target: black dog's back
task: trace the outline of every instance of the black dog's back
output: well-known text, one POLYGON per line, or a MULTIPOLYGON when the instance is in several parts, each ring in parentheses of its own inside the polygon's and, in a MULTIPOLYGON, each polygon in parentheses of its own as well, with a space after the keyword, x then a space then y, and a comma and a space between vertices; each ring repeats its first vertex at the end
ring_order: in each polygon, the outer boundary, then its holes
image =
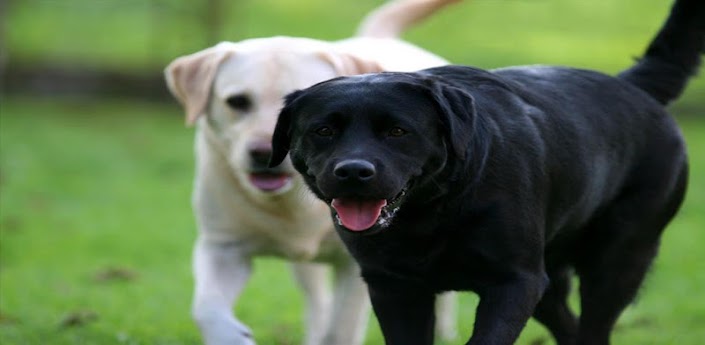
MULTIPOLYGON (((661 197, 682 200, 682 193, 666 186, 674 186, 676 180, 684 180, 687 172, 685 146, 676 122, 658 101, 630 82, 595 71, 562 67, 540 66, 514 67, 488 71, 459 66, 449 66, 425 70, 420 73, 468 92, 472 97, 472 104, 476 113, 475 137, 495 138, 488 153, 489 159, 478 187, 480 193, 485 186, 513 185, 533 174, 546 182, 533 182, 536 190, 551 191, 546 203, 540 207, 545 218, 545 236, 549 250, 558 245, 551 242, 555 235, 581 237, 598 213, 610 207, 614 200, 625 196, 625 190, 637 186, 643 188, 652 183, 649 179, 657 179, 664 182, 661 197), (643 153, 651 151, 652 157, 643 153)), ((469 144, 467 156, 473 157, 478 155, 477 145, 469 144)), ((561 242, 562 250, 573 253, 577 242, 568 248, 561 242)), ((517 189, 513 192, 520 198, 522 192, 531 193, 531 189, 517 189)), ((654 229, 653 236, 657 236, 662 229, 654 229)), ((574 261, 573 257, 560 260, 574 261)))

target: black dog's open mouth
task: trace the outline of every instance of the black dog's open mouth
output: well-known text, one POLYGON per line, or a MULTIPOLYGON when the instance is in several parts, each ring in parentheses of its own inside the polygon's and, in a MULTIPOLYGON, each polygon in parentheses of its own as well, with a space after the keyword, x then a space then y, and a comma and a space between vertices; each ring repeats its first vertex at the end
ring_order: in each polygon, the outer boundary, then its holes
POLYGON ((331 200, 330 205, 336 212, 336 219, 339 224, 352 231, 357 232, 365 231, 377 225, 384 227, 388 226, 394 217, 399 208, 399 202, 407 192, 405 187, 399 194, 390 200, 382 199, 335 198, 331 200))

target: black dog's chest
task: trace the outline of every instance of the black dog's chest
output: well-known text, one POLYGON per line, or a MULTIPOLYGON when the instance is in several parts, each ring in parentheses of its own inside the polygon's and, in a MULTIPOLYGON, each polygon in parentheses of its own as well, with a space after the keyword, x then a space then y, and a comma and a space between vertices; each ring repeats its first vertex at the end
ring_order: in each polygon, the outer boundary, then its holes
POLYGON ((476 290, 490 276, 495 274, 488 269, 487 261, 481 254, 466 245, 462 246, 458 243, 467 243, 456 235, 414 237, 394 236, 386 236, 379 234, 387 238, 383 239, 376 236, 350 238, 344 235, 345 243, 362 268, 363 277, 368 281, 404 281, 407 287, 415 286, 421 289, 437 292, 455 290, 476 290))

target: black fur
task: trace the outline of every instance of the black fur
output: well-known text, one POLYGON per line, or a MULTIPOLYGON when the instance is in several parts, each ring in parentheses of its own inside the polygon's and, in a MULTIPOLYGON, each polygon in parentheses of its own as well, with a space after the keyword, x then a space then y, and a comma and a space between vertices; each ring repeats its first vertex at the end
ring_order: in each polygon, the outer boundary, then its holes
POLYGON ((288 96, 274 134, 272 166, 278 164, 290 152, 293 163, 319 199, 388 200, 387 218, 364 231, 350 231, 338 221, 337 232, 360 265, 369 289, 372 303, 388 345, 432 344, 433 340, 433 305, 435 293, 450 290, 472 290, 480 296, 473 334, 467 344, 512 344, 531 315, 546 326, 559 344, 607 344, 614 323, 636 293, 658 249, 660 235, 682 203, 687 183, 687 158, 681 133, 662 105, 676 98, 698 66, 705 39, 703 1, 678 0, 666 24, 638 64, 616 78, 592 71, 555 67, 518 67, 487 71, 468 67, 448 66, 411 73, 386 73, 333 79, 288 96), (340 179, 333 171, 337 163, 347 160, 371 162, 374 174, 363 179, 340 179), (573 271, 580 277, 581 315, 579 321, 565 303, 573 271))

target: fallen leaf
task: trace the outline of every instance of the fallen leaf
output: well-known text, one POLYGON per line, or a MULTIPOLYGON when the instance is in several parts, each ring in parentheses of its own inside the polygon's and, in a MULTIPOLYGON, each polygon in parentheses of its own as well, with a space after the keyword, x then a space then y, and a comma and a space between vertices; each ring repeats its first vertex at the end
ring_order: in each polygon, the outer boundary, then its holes
POLYGON ((135 271, 127 268, 121 267, 107 267, 96 272, 93 277, 93 280, 97 282, 125 281, 132 281, 138 278, 138 273, 135 271))
POLYGON ((79 311, 75 311, 68 314, 63 318, 59 324, 60 328, 66 328, 73 327, 82 326, 91 322, 94 322, 98 320, 98 315, 96 312, 89 310, 81 310, 79 311))
POLYGON ((0 312, 0 324, 15 324, 19 323, 19 320, 15 317, 0 312))
POLYGON ((538 337, 536 338, 535 338, 528 343, 531 345, 543 345, 547 343, 547 342, 549 340, 544 337, 538 337))

